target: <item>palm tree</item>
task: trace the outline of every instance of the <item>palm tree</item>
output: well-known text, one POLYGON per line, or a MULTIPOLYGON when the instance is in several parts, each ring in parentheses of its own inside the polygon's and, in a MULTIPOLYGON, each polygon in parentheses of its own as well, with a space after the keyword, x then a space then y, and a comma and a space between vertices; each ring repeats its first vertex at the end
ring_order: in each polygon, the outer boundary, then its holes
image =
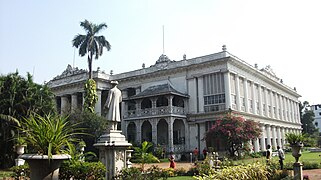
POLYGON ((86 35, 82 35, 80 34, 76 35, 72 41, 73 46, 77 48, 79 48, 79 55, 82 57, 88 54, 88 61, 89 75, 89 79, 92 79, 92 63, 93 57, 94 55, 96 60, 97 59, 103 54, 103 49, 105 46, 108 52, 111 48, 111 46, 104 36, 97 36, 98 33, 102 30, 108 27, 105 23, 99 24, 94 24, 90 22, 87 20, 84 21, 80 23, 80 25, 86 32, 87 33, 86 35))
POLYGON ((153 155, 149 150, 153 145, 151 142, 144 141, 141 145, 141 149, 140 147, 134 147, 134 155, 140 160, 141 166, 141 170, 144 171, 144 167, 145 163, 152 162, 160 162, 158 158, 153 155))

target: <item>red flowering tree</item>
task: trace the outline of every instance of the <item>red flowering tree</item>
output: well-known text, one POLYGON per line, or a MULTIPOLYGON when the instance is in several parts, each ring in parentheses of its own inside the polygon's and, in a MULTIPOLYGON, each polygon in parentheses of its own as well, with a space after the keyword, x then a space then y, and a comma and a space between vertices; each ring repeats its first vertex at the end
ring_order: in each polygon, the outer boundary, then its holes
POLYGON ((205 139, 207 144, 211 144, 209 143, 214 139, 219 139, 223 142, 226 142, 226 148, 227 148, 229 152, 231 157, 239 156, 240 155, 240 151, 244 146, 246 143, 253 139, 254 139, 258 138, 261 134, 261 130, 258 123, 252 120, 246 120, 242 117, 240 116, 236 116, 230 113, 228 113, 228 114, 220 119, 215 121, 215 123, 209 130, 205 135, 205 139))

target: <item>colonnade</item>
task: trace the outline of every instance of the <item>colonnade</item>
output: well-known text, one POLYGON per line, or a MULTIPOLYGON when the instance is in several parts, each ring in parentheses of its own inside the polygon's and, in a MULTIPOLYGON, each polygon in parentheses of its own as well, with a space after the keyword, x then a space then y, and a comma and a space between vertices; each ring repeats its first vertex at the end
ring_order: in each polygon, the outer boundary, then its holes
POLYGON ((231 108, 238 111, 250 113, 266 117, 285 121, 293 123, 300 123, 299 102, 295 98, 291 98, 290 95, 283 93, 259 83, 251 80, 245 77, 242 77, 237 74, 234 74, 229 72, 225 72, 224 75, 225 90, 226 108, 227 109, 231 108))
MULTIPOLYGON (((61 114, 72 113, 76 111, 77 109, 81 110, 85 101, 84 96, 85 98, 85 93, 83 92, 76 92, 74 93, 66 94, 58 96, 56 96, 56 105, 61 114)), ((102 95, 103 91, 101 90, 97 90, 97 94, 98 98, 97 102, 95 106, 95 111, 99 116, 100 114, 101 116, 103 103, 102 99, 102 95)))
POLYGON ((252 144, 255 152, 264 151, 266 151, 266 147, 267 145, 271 145, 272 149, 276 149, 278 145, 279 147, 284 148, 285 143, 286 145, 286 141, 285 134, 290 133, 297 133, 297 134, 301 132, 301 129, 299 128, 293 128, 282 126, 272 125, 266 124, 262 124, 260 125, 262 132, 262 133, 261 137, 258 138, 253 140, 252 144))

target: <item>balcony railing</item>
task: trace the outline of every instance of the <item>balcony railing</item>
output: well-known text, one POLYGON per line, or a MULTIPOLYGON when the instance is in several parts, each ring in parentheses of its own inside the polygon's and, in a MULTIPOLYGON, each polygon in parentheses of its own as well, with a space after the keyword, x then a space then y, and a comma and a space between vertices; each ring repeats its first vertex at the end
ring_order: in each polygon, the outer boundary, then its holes
POLYGON ((175 114, 178 115, 185 115, 186 113, 185 109, 183 107, 171 106, 173 107, 165 106, 163 107, 152 108, 148 108, 137 110, 129 110, 125 113, 124 118, 144 117, 150 116, 161 115, 175 114))

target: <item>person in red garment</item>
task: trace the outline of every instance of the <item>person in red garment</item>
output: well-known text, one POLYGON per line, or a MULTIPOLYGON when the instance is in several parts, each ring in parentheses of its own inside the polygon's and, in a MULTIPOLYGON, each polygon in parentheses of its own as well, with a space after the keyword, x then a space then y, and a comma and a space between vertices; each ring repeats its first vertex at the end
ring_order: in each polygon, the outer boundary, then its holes
POLYGON ((170 152, 170 157, 169 158, 170 164, 170 168, 176 169, 174 168, 176 167, 175 158, 173 152, 170 152))

